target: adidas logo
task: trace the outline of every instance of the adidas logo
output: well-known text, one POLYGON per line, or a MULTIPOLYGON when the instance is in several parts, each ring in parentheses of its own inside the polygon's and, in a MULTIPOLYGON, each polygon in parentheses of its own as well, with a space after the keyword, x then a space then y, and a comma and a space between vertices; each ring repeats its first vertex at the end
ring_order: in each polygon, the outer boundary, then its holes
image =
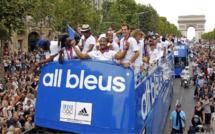
POLYGON ((86 110, 86 108, 83 108, 83 109, 79 111, 78 115, 86 116, 90 116, 89 115, 86 110))

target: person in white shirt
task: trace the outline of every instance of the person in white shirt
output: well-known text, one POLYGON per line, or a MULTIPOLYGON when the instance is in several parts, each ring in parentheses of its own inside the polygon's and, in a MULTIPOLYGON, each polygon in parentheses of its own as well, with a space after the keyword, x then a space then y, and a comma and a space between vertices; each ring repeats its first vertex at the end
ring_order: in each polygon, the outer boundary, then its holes
POLYGON ((76 40, 71 40, 67 34, 65 34, 60 37, 58 41, 51 41, 47 53, 45 53, 45 57, 46 57, 45 59, 40 61, 36 63, 35 64, 35 69, 40 66, 51 61, 55 61, 64 62, 62 61, 73 59, 77 57, 75 52, 74 51, 73 49, 72 51, 71 44, 76 42, 74 41, 76 40))
POLYGON ((168 48, 168 44, 169 44, 165 37, 162 37, 161 42, 163 49, 163 55, 166 56, 168 48))
POLYGON ((181 85, 183 85, 183 83, 186 79, 189 83, 190 81, 190 75, 189 70, 189 66, 186 66, 185 69, 182 70, 181 75, 181 85))
POLYGON ((156 37, 150 37, 149 42, 149 47, 150 45, 149 52, 149 59, 150 57, 149 62, 150 66, 151 65, 156 63, 160 57, 159 51, 158 51, 156 46, 157 44, 157 42, 156 37))
POLYGON ((157 40, 156 49, 158 50, 160 58, 161 56, 162 58, 165 54, 165 48, 161 40, 161 36, 157 33, 156 34, 156 42, 157 40))
POLYGON ((137 42, 134 38, 130 36, 130 30, 128 25, 124 24, 125 25, 122 25, 121 29, 123 37, 120 41, 120 50, 118 54, 119 54, 119 57, 118 57, 125 68, 132 67, 138 66, 134 64, 136 63, 135 62, 139 55, 140 55, 139 50, 139 46, 138 48, 137 42))
MULTIPOLYGON (((72 39, 67 38, 65 43, 65 47, 63 47, 59 53, 54 59, 53 61, 59 61, 59 58, 61 58, 65 61, 66 61, 77 58, 77 56, 73 48, 72 49, 72 44, 75 43, 75 40, 70 40, 72 39)), ((78 46, 77 48, 79 49, 78 46)))
POLYGON ((107 47, 108 42, 106 37, 101 37, 99 41, 99 45, 98 49, 93 50, 87 53, 84 53, 79 50, 74 44, 73 44, 72 48, 73 47, 77 55, 80 59, 91 59, 105 61, 113 61, 114 58, 115 60, 115 56, 117 52, 109 49, 108 45, 107 47))
POLYGON ((96 44, 96 40, 92 35, 92 34, 90 30, 90 26, 88 24, 84 24, 83 26, 82 24, 81 30, 82 36, 79 43, 79 46, 83 53, 87 53, 91 51, 92 51, 96 44))
POLYGON ((132 38, 133 36, 137 42, 139 53, 140 53, 136 60, 134 65, 136 66, 134 67, 136 72, 134 73, 137 73, 141 71, 142 69, 143 71, 143 58, 144 44, 143 38, 144 34, 141 30, 137 29, 133 31, 132 30, 131 36, 132 34, 132 38))
POLYGON ((118 45, 120 41, 118 37, 117 38, 117 33, 119 32, 114 32, 116 31, 112 28, 114 27, 109 27, 108 30, 109 31, 113 33, 113 41, 117 43, 118 45))
POLYGON ((113 34, 115 34, 111 31, 107 31, 106 34, 106 36, 108 40, 108 45, 110 49, 115 51, 118 52, 119 50, 119 46, 113 39, 113 34))

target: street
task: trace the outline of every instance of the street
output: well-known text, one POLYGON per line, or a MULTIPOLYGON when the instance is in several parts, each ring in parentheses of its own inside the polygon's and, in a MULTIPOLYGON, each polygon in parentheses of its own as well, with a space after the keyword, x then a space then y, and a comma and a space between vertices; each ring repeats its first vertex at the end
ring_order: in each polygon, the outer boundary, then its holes
MULTIPOLYGON (((186 114, 186 127, 184 132, 186 133, 188 131, 189 127, 191 124, 191 117, 192 119, 195 103, 195 101, 193 97, 194 89, 194 87, 192 85, 188 88, 184 89, 184 88, 180 86, 180 78, 176 78, 174 82, 174 95, 173 100, 171 106, 171 110, 170 108, 169 114, 170 116, 170 113, 174 110, 176 102, 178 99, 179 101, 181 100, 182 109, 186 114)), ((169 115, 166 123, 166 126, 164 132, 166 134, 170 134, 171 132, 171 128, 169 120, 169 115)))

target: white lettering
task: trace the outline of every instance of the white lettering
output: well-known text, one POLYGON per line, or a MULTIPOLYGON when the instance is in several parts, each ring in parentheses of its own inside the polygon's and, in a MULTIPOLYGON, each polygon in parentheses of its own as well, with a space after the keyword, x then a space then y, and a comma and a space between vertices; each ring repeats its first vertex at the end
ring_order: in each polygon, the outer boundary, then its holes
MULTIPOLYGON (((110 91, 112 90, 116 92, 121 92, 125 91, 125 79, 122 77, 118 76, 114 77, 112 76, 107 76, 107 78, 101 75, 97 76, 93 75, 86 75, 85 77, 85 70, 81 70, 80 73, 80 75, 75 74, 69 69, 68 69, 66 74, 66 78, 64 79, 62 79, 66 81, 65 87, 67 88, 78 89, 82 89, 93 90, 98 88, 99 90, 104 91, 110 91)), ((57 69, 53 72, 55 73, 46 73, 43 78, 43 82, 44 86, 47 86, 52 87, 50 86, 57 87, 61 87, 61 83, 63 71, 63 69, 57 69)))
POLYGON ((146 107, 146 90, 145 92, 142 96, 141 103, 141 115, 143 120, 145 120, 147 116, 148 113, 146 109, 147 105, 146 107))
POLYGON ((80 77, 80 83, 79 88, 82 89, 83 88, 84 80, 84 70, 81 70, 80 77))
POLYGON ((155 100, 155 94, 154 87, 154 83, 152 79, 154 78, 152 76, 150 79, 150 84, 151 86, 150 91, 152 106, 154 104, 155 100))
POLYGON ((113 80, 113 84, 112 89, 116 92, 123 92, 125 89, 125 79, 122 77, 114 77, 113 80))
POLYGON ((105 88, 105 86, 103 86, 103 76, 99 76, 98 86, 100 90, 105 91, 111 91, 111 88, 112 76, 108 76, 108 79, 106 83, 107 83, 105 88))
POLYGON ((155 95, 157 98, 159 91, 159 77, 154 77, 155 83, 155 87, 154 85, 155 91, 155 95))
POLYGON ((55 70, 54 79, 54 87, 58 86, 57 85, 58 72, 58 69, 55 70))
POLYGON ((151 102, 150 97, 150 93, 149 80, 147 80, 146 83, 146 106, 147 114, 150 112, 151 108, 151 102))
POLYGON ((59 70, 59 74, 58 77, 59 75, 58 79, 58 83, 57 87, 61 87, 61 83, 62 73, 62 69, 59 70))
POLYGON ((44 86, 50 87, 53 86, 53 75, 55 74, 51 73, 46 73, 43 78, 43 82, 44 86), (47 82, 46 80, 48 77, 49 81, 47 82))
MULTIPOLYGON (((85 78, 84 83, 84 85, 87 89, 92 90, 96 89, 96 85, 94 85, 98 83, 97 78, 93 75, 89 75, 85 78)), ((81 83, 80 84, 81 86, 81 83)), ((79 85, 79 87, 80 87, 80 86, 79 85)), ((83 87, 83 86, 82 85, 82 87, 83 87)))
POLYGON ((76 88, 77 87, 79 83, 79 79, 77 75, 75 74, 71 74, 71 70, 69 70, 67 71, 67 75, 66 79, 67 77, 66 82, 66 88, 76 88), (74 83, 72 84, 71 85, 71 80, 74 80, 74 83))

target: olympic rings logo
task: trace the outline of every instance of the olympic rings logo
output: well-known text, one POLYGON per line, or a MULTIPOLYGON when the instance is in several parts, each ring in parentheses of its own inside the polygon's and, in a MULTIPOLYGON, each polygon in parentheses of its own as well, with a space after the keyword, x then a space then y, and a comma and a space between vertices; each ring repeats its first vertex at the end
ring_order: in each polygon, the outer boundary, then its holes
POLYGON ((62 109, 62 113, 69 115, 69 114, 73 114, 73 105, 68 105, 64 104, 62 109))

